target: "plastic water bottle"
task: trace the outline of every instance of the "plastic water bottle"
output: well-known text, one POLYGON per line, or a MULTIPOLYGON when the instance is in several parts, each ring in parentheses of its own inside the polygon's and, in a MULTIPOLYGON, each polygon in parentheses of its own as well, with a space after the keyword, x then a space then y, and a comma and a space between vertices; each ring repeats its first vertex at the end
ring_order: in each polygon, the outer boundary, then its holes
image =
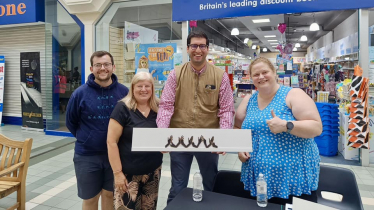
POLYGON ((193 200, 196 202, 200 202, 202 199, 202 195, 203 185, 202 181, 203 182, 202 176, 199 171, 195 173, 193 179, 193 200))
POLYGON ((268 202, 267 201, 267 184, 265 180, 264 176, 261 172, 259 175, 259 177, 256 183, 257 191, 257 202, 258 206, 262 207, 266 207, 268 202))

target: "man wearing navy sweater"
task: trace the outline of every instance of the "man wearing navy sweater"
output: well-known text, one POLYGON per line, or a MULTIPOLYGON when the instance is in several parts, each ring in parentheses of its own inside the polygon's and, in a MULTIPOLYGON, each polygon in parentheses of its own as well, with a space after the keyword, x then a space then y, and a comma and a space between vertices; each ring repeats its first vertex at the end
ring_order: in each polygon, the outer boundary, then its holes
POLYGON ((74 159, 74 163, 78 189, 78 196, 83 199, 83 210, 93 210, 98 209, 98 202, 101 195, 102 201, 102 209, 105 210, 113 209, 113 173, 108 159, 107 148, 107 132, 110 115, 118 101, 127 95, 129 89, 118 82, 114 73, 115 67, 112 55, 105 51, 96 51, 90 58, 91 65, 90 70, 93 74, 90 74, 86 83, 73 92, 67 107, 66 120, 66 125, 70 131, 76 138, 74 159))

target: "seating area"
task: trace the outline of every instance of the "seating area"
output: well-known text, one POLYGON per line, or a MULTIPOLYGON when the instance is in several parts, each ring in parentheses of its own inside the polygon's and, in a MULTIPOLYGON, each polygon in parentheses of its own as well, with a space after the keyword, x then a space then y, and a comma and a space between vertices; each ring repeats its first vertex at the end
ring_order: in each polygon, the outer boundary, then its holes
POLYGON ((0 134, 0 152, 1 156, 0 169, 0 199, 6 197, 14 192, 17 192, 17 202, 6 210, 15 210, 13 209, 26 210, 26 177, 29 164, 32 142, 33 141, 31 138, 27 139, 23 142, 17 141, 12 140, 0 134))
MULTIPOLYGON (((354 173, 350 170, 343 168, 334 167, 325 165, 321 165, 320 170, 319 186, 317 192, 317 203, 327 206, 343 210, 363 210, 363 207, 358 187, 354 173), (324 196, 324 192, 332 193, 337 196, 324 196), (341 201, 336 201, 336 197, 342 198, 341 201)), ((217 173, 213 189, 213 192, 245 198, 254 199, 257 199, 251 196, 249 191, 243 190, 244 187, 240 179, 241 172, 235 171, 222 170, 217 173)), ((283 200, 283 204, 281 199, 270 199, 268 203, 276 203, 284 205, 290 200, 283 200)))

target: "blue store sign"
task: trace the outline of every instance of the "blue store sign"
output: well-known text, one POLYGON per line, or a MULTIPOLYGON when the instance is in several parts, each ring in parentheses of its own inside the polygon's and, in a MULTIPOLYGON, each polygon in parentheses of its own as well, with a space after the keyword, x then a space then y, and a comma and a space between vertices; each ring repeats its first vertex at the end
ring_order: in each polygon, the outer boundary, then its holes
POLYGON ((45 18, 44 4, 44 0, 0 0, 0 25, 28 23, 41 21, 44 22, 45 18))
POLYGON ((214 19, 249 16, 271 15, 275 14, 298 13, 313 12, 337 10, 368 8, 374 7, 374 0, 354 0, 356 1, 348 0, 173 0, 173 21, 201 20, 208 19, 214 19))

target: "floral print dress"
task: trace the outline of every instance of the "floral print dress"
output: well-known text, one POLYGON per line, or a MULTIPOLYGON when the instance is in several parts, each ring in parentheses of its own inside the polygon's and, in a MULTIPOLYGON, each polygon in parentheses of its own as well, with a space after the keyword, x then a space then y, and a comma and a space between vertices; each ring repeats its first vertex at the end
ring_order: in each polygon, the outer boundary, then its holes
POLYGON ((161 166, 152 173, 143 175, 132 175, 124 174, 127 180, 129 185, 126 193, 119 189, 114 187, 114 210, 156 210, 157 204, 159 183, 161 174, 161 166))

